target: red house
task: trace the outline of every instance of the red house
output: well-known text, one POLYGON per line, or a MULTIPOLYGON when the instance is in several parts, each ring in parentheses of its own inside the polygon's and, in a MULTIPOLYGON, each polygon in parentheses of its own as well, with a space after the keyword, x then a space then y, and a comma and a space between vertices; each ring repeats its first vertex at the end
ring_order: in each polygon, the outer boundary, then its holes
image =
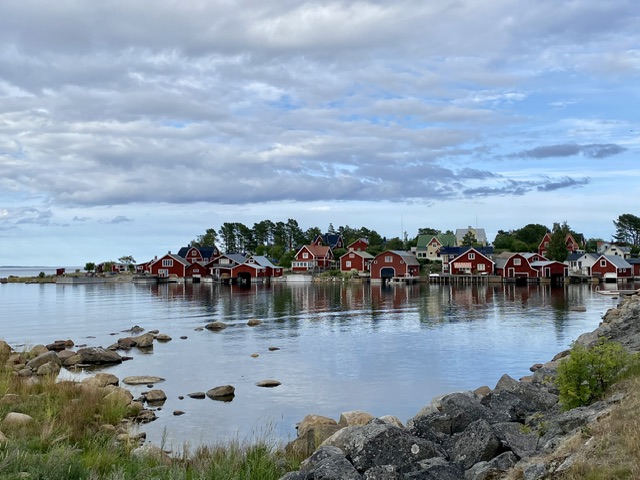
POLYGON ((601 255, 596 261, 591 268, 591 272, 592 276, 601 278, 605 280, 611 280, 628 279, 633 277, 633 268, 626 260, 619 256, 615 255, 601 255))
POLYGON ((245 263, 247 259, 243 254, 224 254, 216 257, 206 264, 206 266, 212 276, 219 279, 224 277, 227 278, 231 277, 231 270, 238 265, 245 263))
POLYGON ((312 244, 303 246, 296 254, 294 259, 292 262, 292 272, 307 272, 317 270, 325 270, 331 268, 334 258, 332 250, 329 246, 312 244))
MULTIPOLYGON (((580 246, 576 240, 574 239, 573 235, 569 233, 565 239, 565 244, 569 254, 576 252, 581 250, 580 246)), ((550 244, 551 238, 551 233, 546 233, 538 247, 538 254, 542 256, 546 256, 550 244)))
POLYGON ((395 250, 388 250, 377 255, 373 260, 371 264, 370 277, 372 281, 383 281, 387 279, 402 277, 404 278, 411 277, 418 277, 420 272, 420 265, 414 255, 410 252, 395 250))
POLYGON ((449 273, 453 275, 470 274, 474 275, 483 274, 492 275, 494 268, 494 263, 491 259, 472 247, 467 250, 455 258, 449 261, 448 266, 449 273))
POLYGON ((369 246, 369 243, 367 239, 363 238, 359 238, 347 246, 347 250, 352 251, 366 251, 369 246))
POLYGON ((175 276, 179 278, 185 278, 186 267, 190 264, 185 259, 177 255, 173 254, 169 251, 167 254, 153 261, 150 266, 150 271, 152 275, 156 275, 160 278, 167 278, 171 276, 175 276))
POLYGON ((536 261, 531 263, 531 266, 539 272, 537 277, 544 278, 555 278, 566 277, 568 276, 569 266, 563 262, 553 261, 548 260, 544 259, 545 260, 536 261))
POLYGON ((265 272, 267 277, 282 277, 284 273, 284 268, 279 266, 274 265, 267 257, 254 255, 247 259, 245 263, 250 264, 254 264, 259 266, 265 268, 265 272))
POLYGON ((352 250, 340 256, 340 270, 347 273, 356 270, 360 273, 369 273, 371 264, 374 258, 374 256, 365 251, 356 250, 352 250))
POLYGON ((191 278, 195 282, 199 281, 200 279, 210 275, 209 269, 205 265, 204 263, 200 262, 193 262, 195 263, 190 263, 186 266, 185 271, 185 278, 191 278))
POLYGON ((182 247, 179 251, 177 255, 185 259, 190 263, 201 262, 206 264, 211 260, 220 255, 219 250, 214 246, 208 246, 204 247, 182 247))
POLYGON ((267 269, 255 263, 243 263, 235 266, 230 269, 230 278, 237 279, 238 283, 243 283, 248 284, 256 280, 268 278, 267 269))
POLYGON ((508 258, 497 258, 495 261, 495 273, 504 278, 513 279, 534 278, 538 278, 539 271, 531 266, 530 261, 536 261, 543 257, 536 254, 513 253, 508 258), (535 258, 535 260, 530 260, 531 258, 535 258))

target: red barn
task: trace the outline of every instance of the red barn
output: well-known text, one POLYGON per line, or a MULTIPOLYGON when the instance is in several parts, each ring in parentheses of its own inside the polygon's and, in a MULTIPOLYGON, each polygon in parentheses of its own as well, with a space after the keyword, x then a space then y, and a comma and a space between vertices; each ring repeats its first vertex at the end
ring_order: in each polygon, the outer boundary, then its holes
POLYGON ((568 277, 569 266, 567 264, 556 261, 543 260, 539 261, 531 262, 531 266, 539 271, 538 276, 541 278, 549 278, 568 277))
POLYGON ((495 273, 504 278, 512 279, 533 278, 537 278, 539 274, 538 270, 531 266, 531 262, 538 261, 544 258, 536 254, 514 253, 505 258, 497 258, 495 261, 495 273))
POLYGON ((185 271, 185 278, 192 278, 195 282, 202 278, 210 275, 209 270, 203 263, 200 262, 190 263, 186 266, 185 271))
POLYGON ((410 252, 395 250, 388 250, 377 255, 372 261, 370 275, 371 280, 382 280, 403 277, 418 277, 420 272, 420 265, 414 255, 410 252))
POLYGON ((374 256, 364 251, 353 250, 346 253, 340 257, 340 270, 343 272, 351 272, 352 270, 356 270, 360 273, 366 273, 370 271, 371 262, 374 260, 374 256))
POLYGON ((366 251, 369 246, 369 243, 367 239, 363 238, 359 238, 347 246, 347 250, 352 251, 366 251))
POLYGON ((179 278, 185 278, 186 267, 190 264, 185 259, 174 254, 169 253, 153 261, 150 266, 150 271, 152 275, 156 275, 160 278, 167 278, 170 276, 175 276, 179 278))
POLYGON ((448 266, 449 266, 448 270, 451 275, 469 274, 474 275, 483 274, 492 275, 494 268, 494 262, 488 257, 484 255, 474 248, 472 247, 467 250, 453 259, 449 261, 448 266))
POLYGON ((615 255, 601 255, 596 261, 591 268, 591 272, 592 276, 601 278, 605 280, 610 280, 627 279, 633 277, 633 268, 626 260, 619 256, 615 255))
MULTIPOLYGON (((569 254, 580 251, 580 246, 574 238, 572 234, 567 234, 565 239, 565 243, 567 250, 569 254)), ((550 244, 551 238, 551 233, 546 233, 538 247, 538 254, 542 256, 546 256, 550 244)))
POLYGON ((261 267, 265 268, 267 278, 268 277, 282 277, 284 273, 284 268, 279 266, 274 265, 267 257, 263 256, 254 255, 247 259, 246 263, 251 264, 255 264, 261 267))

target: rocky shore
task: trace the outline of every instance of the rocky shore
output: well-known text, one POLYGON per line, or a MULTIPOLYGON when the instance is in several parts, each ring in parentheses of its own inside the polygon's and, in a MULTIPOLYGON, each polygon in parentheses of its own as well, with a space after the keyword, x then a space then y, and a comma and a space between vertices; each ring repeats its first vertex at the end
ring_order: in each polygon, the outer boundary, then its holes
MULTIPOLYGON (((288 450, 308 457, 297 471, 286 474, 281 480, 336 480, 340 479, 393 480, 399 479, 478 480, 513 479, 536 480, 554 477, 567 470, 580 454, 580 449, 589 443, 589 426, 604 419, 622 396, 616 395, 588 406, 563 411, 558 400, 558 390, 554 382, 558 365, 570 352, 558 353, 550 362, 531 366, 532 375, 516 380, 505 374, 493 389, 485 386, 472 391, 452 393, 434 399, 404 425, 394 417, 374 418, 364 412, 346 412, 338 421, 325 417, 309 415, 298 424, 298 437, 287 445, 288 450), (571 443, 573 449, 562 448, 571 443)), ((575 342, 591 347, 602 337, 619 343, 632 353, 640 351, 640 296, 634 295, 623 299, 618 307, 608 310, 597 330, 581 335, 575 342)))

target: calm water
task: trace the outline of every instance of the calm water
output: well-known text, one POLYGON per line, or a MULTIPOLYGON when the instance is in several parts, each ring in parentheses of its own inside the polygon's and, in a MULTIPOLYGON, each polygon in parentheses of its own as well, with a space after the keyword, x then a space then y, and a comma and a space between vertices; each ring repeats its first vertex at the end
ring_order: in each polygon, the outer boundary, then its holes
MULTIPOLYGON (((547 361, 583 332, 595 329, 607 309, 615 305, 617 300, 594 294, 590 285, 573 285, 566 288, 498 286, 401 286, 281 284, 243 288, 199 284, 147 286, 121 284, 65 286, 52 284, 0 284, 0 336, 16 348, 70 338, 77 344, 105 347, 128 335, 121 332, 135 325, 169 334, 174 340, 164 344, 156 343, 152 354, 128 352, 135 359, 105 370, 122 378, 129 375, 159 375, 167 380, 155 386, 164 390, 169 397, 155 422, 142 427, 151 441, 159 444, 164 434, 168 444, 179 449, 185 442, 192 446, 230 438, 249 439, 265 434, 284 441, 295 437, 294 424, 310 412, 338 419, 342 411, 361 409, 378 416, 393 414, 405 422, 436 395, 488 385, 492 387, 504 372, 516 378, 527 375, 532 364, 547 361), (230 403, 187 398, 187 394, 227 384, 236 386, 236 398, 230 403), (231 325, 222 332, 194 330, 216 319, 231 325), (257 388, 254 383, 266 379, 278 379, 283 385, 273 389, 257 388), (253 317, 265 321, 258 327, 247 327, 246 322, 253 317), (183 416, 172 416, 177 408, 186 412, 183 416), (586 307, 586 312, 573 311, 574 307, 586 307)), ((131 387, 135 396, 147 387, 131 387)))

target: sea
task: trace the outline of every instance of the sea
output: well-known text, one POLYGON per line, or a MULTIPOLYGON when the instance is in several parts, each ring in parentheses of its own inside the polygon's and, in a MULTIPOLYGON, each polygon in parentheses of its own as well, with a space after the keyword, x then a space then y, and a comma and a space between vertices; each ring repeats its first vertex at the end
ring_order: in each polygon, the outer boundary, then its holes
MULTIPOLYGON (((530 374, 531 365, 548 361, 557 353, 568 348, 580 334, 595 329, 608 309, 620 300, 596 294, 593 285, 581 284, 558 287, 534 285, 444 285, 424 284, 390 286, 340 283, 277 283, 245 287, 211 284, 178 284, 140 285, 129 283, 82 285, 0 283, 0 337, 17 350, 68 338, 79 346, 111 346, 134 326, 167 334, 173 339, 165 343, 155 342, 151 352, 134 349, 121 353, 133 359, 101 370, 118 376, 151 375, 165 378, 153 386, 166 392, 168 399, 156 412, 157 420, 141 427, 150 442, 179 450, 231 440, 250 441, 261 439, 285 443, 296 436, 295 424, 309 413, 337 419, 343 411, 364 410, 375 416, 395 415, 404 423, 437 395, 487 386, 492 388, 504 373, 517 379, 530 374), (189 394, 224 385, 235 386, 235 396, 231 402, 189 398, 189 394), (223 321, 229 327, 215 332, 202 328, 212 321, 223 321), (262 388, 255 384, 269 378, 282 383, 274 388, 262 388), (251 318, 263 321, 256 327, 246 325, 251 318)), ((0 277, 43 271, 43 267, 1 267, 0 277)), ((61 378, 82 380, 97 371, 62 371, 61 378)), ((128 387, 136 397, 150 387, 145 385, 128 387)))

